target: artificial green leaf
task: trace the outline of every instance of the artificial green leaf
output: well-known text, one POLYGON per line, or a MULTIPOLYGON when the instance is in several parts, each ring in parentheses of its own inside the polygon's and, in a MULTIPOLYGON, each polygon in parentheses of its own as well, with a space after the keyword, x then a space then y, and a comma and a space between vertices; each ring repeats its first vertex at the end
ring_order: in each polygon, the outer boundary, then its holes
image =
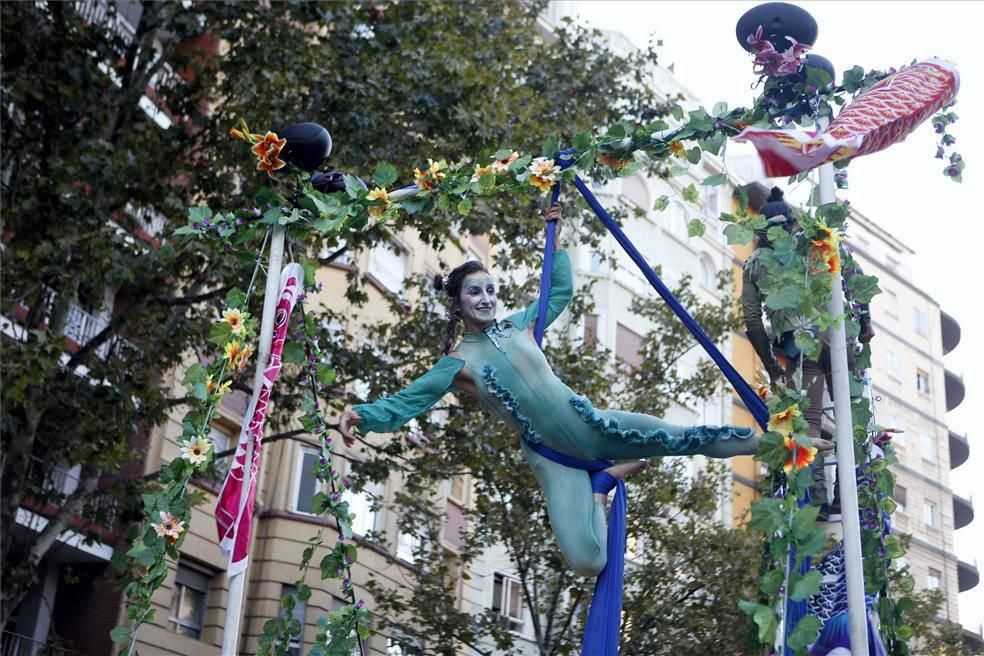
POLYGON ((357 199, 363 197, 366 193, 366 191, 358 178, 351 175, 344 175, 343 178, 346 192, 350 198, 357 199))
POLYGON ((398 179, 398 173, 396 167, 386 162, 378 162, 375 169, 373 176, 374 183, 377 187, 386 188, 393 184, 398 179))
POLYGON ((819 592, 822 575, 818 570, 813 569, 802 575, 795 573, 790 576, 790 598, 794 601, 802 601, 819 592))
POLYGON ((819 619, 813 615, 806 615, 799 620, 787 639, 786 645, 795 650, 804 649, 816 641, 817 636, 822 625, 819 619))
POLYGON ((786 524, 787 520, 785 513, 784 513, 779 499, 761 499, 752 506, 752 518, 749 524, 749 528, 753 530, 759 531, 768 535, 774 533, 786 524))
POLYGON ((857 273, 848 277, 846 283, 847 287, 853 294, 853 300, 858 303, 865 304, 870 303, 874 296, 882 292, 878 284, 878 279, 876 276, 860 274, 857 273))
POLYGON ((745 244, 751 241, 754 236, 754 232, 743 224, 737 223, 731 223, 724 228, 724 234, 729 245, 741 244, 745 244))
POLYGON ((694 146, 686 151, 686 157, 688 161, 692 164, 696 164, 700 162, 702 152, 699 146, 694 146))
POLYGON ((284 343, 282 354, 283 363, 292 364, 300 364, 304 362, 306 358, 303 346, 299 343, 293 340, 289 340, 284 343))
POLYGON ((725 183, 727 179, 727 175, 724 173, 720 173, 708 177, 704 179, 701 183, 702 186, 717 186, 725 183))
POLYGON ((468 216, 471 210, 472 201, 468 198, 464 198, 458 203, 456 208, 458 213, 463 216, 468 216))
POLYGON ((189 220, 194 223, 200 223, 207 219, 211 219, 213 213, 211 209, 206 206, 195 206, 188 209, 189 220))
POLYGON ((124 644, 130 641, 131 637, 130 627, 127 624, 114 627, 110 632, 111 641, 115 644, 124 644))
POLYGON ((693 182, 686 187, 682 191, 682 197, 687 201, 691 203, 697 203, 699 199, 699 194, 693 182))
POLYGON ((247 296, 240 288, 232 288, 227 294, 225 300, 225 304, 227 308, 245 310, 247 296))
POLYGON ((689 237, 700 237, 704 235, 706 230, 706 226, 702 219, 692 219, 687 226, 689 237))
POLYGON ((761 605, 755 610, 752 618, 758 628, 758 637, 760 642, 764 644, 769 644, 773 641, 777 627, 777 620, 775 612, 771 608, 761 605))
POLYGON ((664 194, 658 197, 654 203, 653 210, 657 212, 662 212, 668 207, 670 200, 668 196, 664 194))

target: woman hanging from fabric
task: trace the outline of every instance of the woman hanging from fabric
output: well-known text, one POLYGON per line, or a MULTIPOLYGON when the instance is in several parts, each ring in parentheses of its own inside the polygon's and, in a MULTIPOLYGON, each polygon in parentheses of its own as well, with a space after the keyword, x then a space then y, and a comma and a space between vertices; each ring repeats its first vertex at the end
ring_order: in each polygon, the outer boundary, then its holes
MULTIPOLYGON (((649 415, 610 410, 596 410, 587 399, 576 394, 554 374, 532 335, 538 311, 537 302, 499 322, 496 318, 497 303, 495 282, 483 264, 471 260, 453 270, 445 279, 437 278, 434 287, 447 293, 449 306, 444 355, 433 368, 400 392, 368 404, 357 405, 342 415, 339 428, 348 446, 354 443, 353 431, 387 433, 396 430, 437 403, 452 388, 469 395, 522 433, 521 449, 546 495, 549 518, 559 545, 571 568, 582 576, 596 577, 606 565, 606 497, 617 481, 639 472, 649 464, 638 459, 662 456, 701 455, 718 458, 755 454, 758 441, 751 428, 673 425, 649 415), (592 473, 567 467, 545 458, 533 449, 540 443, 578 460, 624 460, 605 470, 592 473), (464 333, 455 345, 457 323, 463 324, 464 333)), ((564 251, 558 251, 553 260, 546 324, 550 325, 571 301, 573 286, 570 260, 564 251)), ((546 211, 545 220, 557 220, 560 229, 560 207, 555 206, 546 211)))

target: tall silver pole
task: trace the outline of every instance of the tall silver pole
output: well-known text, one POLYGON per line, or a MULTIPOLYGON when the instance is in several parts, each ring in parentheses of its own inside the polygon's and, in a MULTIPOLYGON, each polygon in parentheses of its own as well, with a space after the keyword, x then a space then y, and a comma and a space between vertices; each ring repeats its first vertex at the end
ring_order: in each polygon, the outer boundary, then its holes
MULTIPOLYGON (((279 301, 280 287, 280 276, 283 260, 285 236, 285 226, 275 225, 273 229, 267 273, 252 397, 243 422, 249 422, 255 409, 262 387, 271 347, 277 306, 279 301)), ((230 577, 228 601, 221 654, 225 656, 236 656, 244 598, 245 584, 248 570, 248 566, 240 573, 230 577)), ((252 464, 254 441, 248 436, 246 447, 243 475, 243 484, 241 488, 238 518, 247 503, 250 486, 259 482, 252 480, 252 464)))
MULTIPOLYGON (((851 647, 851 656, 869 656, 857 490, 855 457, 845 322, 837 321, 829 330, 834 409, 838 479, 842 512, 842 523, 851 647)), ((819 167, 819 195, 821 204, 836 202, 832 163, 819 167)), ((831 317, 841 317, 845 314, 841 272, 837 270, 833 277, 831 298, 827 308, 831 317)), ((830 119, 823 117, 817 120, 819 130, 826 129, 830 119)))

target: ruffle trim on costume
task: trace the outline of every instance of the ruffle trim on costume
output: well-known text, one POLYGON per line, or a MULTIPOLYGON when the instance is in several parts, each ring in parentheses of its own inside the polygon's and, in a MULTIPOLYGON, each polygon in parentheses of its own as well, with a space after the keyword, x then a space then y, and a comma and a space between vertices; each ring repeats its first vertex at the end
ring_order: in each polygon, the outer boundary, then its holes
POLYGON ((500 400, 513 419, 520 425, 523 431, 523 438, 531 443, 541 443, 541 437, 533 427, 532 422, 521 413, 518 402, 509 390, 502 386, 497 377, 495 369, 490 365, 485 365, 482 370, 482 375, 488 390, 491 394, 500 400))
POLYGON ((671 453, 681 453, 697 449, 712 443, 733 438, 746 439, 752 436, 753 429, 724 426, 720 427, 703 425, 685 429, 682 435, 674 435, 667 431, 660 429, 644 432, 637 429, 621 429, 617 420, 602 416, 585 397, 575 396, 570 399, 571 404, 586 423, 605 434, 632 444, 645 444, 658 443, 671 453))

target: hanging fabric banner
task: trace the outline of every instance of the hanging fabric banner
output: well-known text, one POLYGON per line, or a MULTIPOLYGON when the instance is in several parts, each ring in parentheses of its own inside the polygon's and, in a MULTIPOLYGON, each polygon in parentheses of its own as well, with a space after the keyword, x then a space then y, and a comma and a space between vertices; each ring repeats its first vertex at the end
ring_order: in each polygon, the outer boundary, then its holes
POLYGON ((289 264, 281 272, 279 301, 276 310, 273 339, 259 394, 255 396, 247 412, 237 447, 237 451, 220 493, 215 512, 220 548, 230 557, 227 572, 231 577, 246 570, 254 502, 256 492, 255 485, 260 462, 261 443, 265 417, 274 383, 282 366, 282 354, 291 314, 304 280, 304 270, 299 264, 289 264), (254 445, 248 481, 245 480, 247 444, 251 439, 254 445), (241 492, 244 484, 249 486, 245 504, 240 507, 241 492))

